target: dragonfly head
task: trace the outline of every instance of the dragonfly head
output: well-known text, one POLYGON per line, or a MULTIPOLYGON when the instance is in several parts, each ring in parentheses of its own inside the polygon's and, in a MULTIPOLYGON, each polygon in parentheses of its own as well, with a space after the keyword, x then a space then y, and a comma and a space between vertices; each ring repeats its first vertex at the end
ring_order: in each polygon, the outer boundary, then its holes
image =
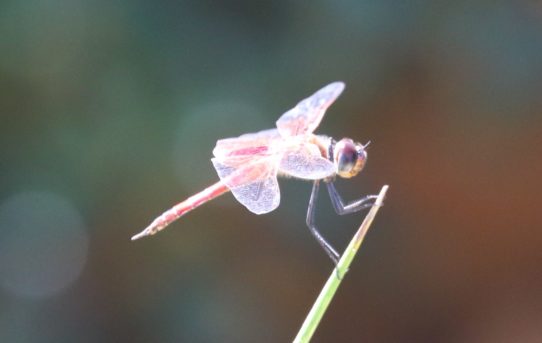
POLYGON ((333 151, 334 162, 337 168, 337 173, 340 177, 349 178, 356 176, 363 168, 366 162, 367 156, 366 148, 369 143, 365 145, 353 142, 354 141, 348 138, 343 138, 335 144, 333 151))

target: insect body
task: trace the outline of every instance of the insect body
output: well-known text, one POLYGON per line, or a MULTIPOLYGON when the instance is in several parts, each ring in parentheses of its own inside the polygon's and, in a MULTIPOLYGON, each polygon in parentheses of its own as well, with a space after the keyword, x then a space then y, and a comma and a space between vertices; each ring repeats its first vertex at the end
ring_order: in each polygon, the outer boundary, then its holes
POLYGON ((336 212, 341 215, 358 211, 371 206, 376 196, 370 195, 345 205, 333 183, 336 177, 350 178, 358 174, 363 168, 367 159, 366 145, 357 143, 346 137, 337 142, 330 137, 312 134, 320 123, 327 109, 344 90, 344 84, 340 82, 333 82, 302 101, 281 116, 276 123, 276 128, 242 135, 238 137, 218 140, 214 149, 212 162, 218 174, 220 181, 176 205, 159 216, 142 232, 132 237, 132 240, 155 234, 189 211, 231 190, 235 198, 249 210, 257 214, 267 213, 275 209, 280 203, 280 192, 276 176, 288 176, 313 181, 313 187, 307 214, 307 224, 311 232, 332 260, 337 264, 338 254, 316 230, 314 212, 320 181, 324 181, 326 185, 336 212))

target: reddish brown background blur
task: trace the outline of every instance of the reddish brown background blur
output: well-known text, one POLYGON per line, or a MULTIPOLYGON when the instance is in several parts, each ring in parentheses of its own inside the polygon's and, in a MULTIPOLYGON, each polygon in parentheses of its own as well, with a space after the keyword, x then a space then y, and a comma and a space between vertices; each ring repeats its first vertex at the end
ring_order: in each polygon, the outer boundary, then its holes
MULTIPOLYGON (((261 4, 245 1, 130 2, 124 3, 55 0, 44 2, 6 1, 0 7, 0 342, 291 342, 333 265, 303 225, 311 184, 290 180, 281 180, 282 205, 272 214, 257 216, 250 213, 229 194, 191 213, 158 236, 131 243, 129 239, 164 209, 217 180, 209 160, 216 139, 269 128, 282 113, 328 82, 343 80, 347 89, 329 111, 317 132, 340 138, 344 136, 371 143, 367 167, 357 178, 337 183, 347 200, 378 191, 383 184, 390 184, 389 195, 344 283, 315 335, 314 342, 542 342, 542 198, 542 7, 535 1, 458 2, 322 1, 304 5, 283 1, 261 4)), ((362 214, 338 218, 322 191, 317 220, 322 232, 341 251, 363 218, 362 214)))

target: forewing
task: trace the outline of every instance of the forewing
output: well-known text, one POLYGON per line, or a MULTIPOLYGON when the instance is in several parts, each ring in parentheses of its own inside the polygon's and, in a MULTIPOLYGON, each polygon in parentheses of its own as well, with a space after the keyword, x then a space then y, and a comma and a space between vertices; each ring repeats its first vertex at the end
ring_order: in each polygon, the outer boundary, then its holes
POLYGON ((318 127, 327 109, 343 91, 345 86, 343 82, 334 82, 324 87, 309 97, 301 101, 293 108, 281 116, 276 123, 279 132, 283 137, 303 135, 311 133, 318 127))
POLYGON ((236 156, 224 159, 218 158, 213 158, 212 162, 221 180, 228 186, 235 198, 249 210, 254 213, 261 214, 270 212, 278 206, 280 201, 280 192, 277 180, 277 165, 275 156, 270 156, 254 159, 249 161, 242 157, 236 156))
POLYGON ((230 156, 238 156, 256 154, 261 154, 266 152, 267 148, 273 140, 280 138, 280 135, 277 129, 269 129, 254 133, 244 134, 238 137, 222 139, 217 141, 216 145, 213 151, 213 155, 218 158, 230 156))
POLYGON ((319 180, 334 175, 336 172, 334 164, 327 159, 322 157, 317 146, 310 143, 305 143, 291 150, 285 152, 281 159, 279 166, 280 172, 298 178, 310 180, 319 180))
POLYGON ((271 175, 265 178, 245 185, 232 188, 231 190, 235 198, 241 203, 250 211, 256 214, 262 214, 270 212, 277 208, 280 202, 280 192, 277 180, 276 175, 272 176, 271 175))

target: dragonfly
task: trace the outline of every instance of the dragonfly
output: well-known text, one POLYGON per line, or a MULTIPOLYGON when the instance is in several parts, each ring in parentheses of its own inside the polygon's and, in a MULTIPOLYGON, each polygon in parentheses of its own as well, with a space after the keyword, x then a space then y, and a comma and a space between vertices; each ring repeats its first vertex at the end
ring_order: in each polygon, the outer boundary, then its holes
POLYGON ((213 151, 214 156, 211 160, 220 180, 202 191, 177 204, 152 221, 143 231, 133 236, 132 240, 155 234, 162 230, 188 212, 229 191, 243 205, 251 212, 258 214, 268 213, 277 208, 280 202, 280 193, 277 177, 291 177, 314 182, 305 220, 309 230, 334 263, 338 264, 339 254, 318 231, 315 221, 315 211, 320 182, 325 183, 334 209, 338 215, 350 214, 372 206, 377 195, 368 195, 348 203, 344 202, 334 184, 337 177, 349 179, 357 175, 365 166, 367 159, 367 144, 363 145, 347 137, 337 141, 330 137, 313 133, 320 124, 328 107, 339 97, 346 85, 342 82, 333 82, 320 89, 309 97, 301 101, 293 108, 283 114, 276 122, 276 128, 245 134, 238 137, 218 140, 213 151))

